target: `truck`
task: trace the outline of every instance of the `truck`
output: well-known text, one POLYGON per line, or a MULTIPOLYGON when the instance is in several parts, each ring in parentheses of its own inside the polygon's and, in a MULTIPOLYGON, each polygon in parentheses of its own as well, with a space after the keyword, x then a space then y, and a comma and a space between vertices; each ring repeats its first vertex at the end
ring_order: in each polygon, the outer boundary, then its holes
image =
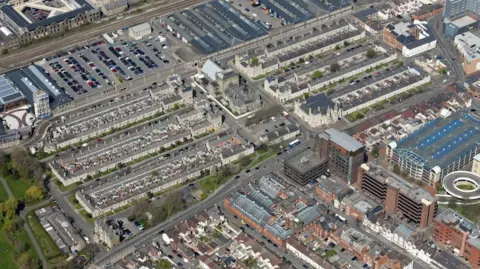
POLYGON ((171 244, 173 240, 170 239, 166 233, 162 233, 161 237, 164 242, 165 245, 167 246, 171 244))

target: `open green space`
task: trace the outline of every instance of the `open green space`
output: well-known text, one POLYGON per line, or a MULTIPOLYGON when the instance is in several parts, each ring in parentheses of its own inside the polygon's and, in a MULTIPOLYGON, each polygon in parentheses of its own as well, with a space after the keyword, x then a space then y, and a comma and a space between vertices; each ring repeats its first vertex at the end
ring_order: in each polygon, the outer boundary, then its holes
POLYGON ((7 184, 8 182, 9 187, 12 192, 14 196, 17 200, 24 200, 26 191, 31 185, 32 187, 32 183, 28 182, 28 180, 24 179, 7 179, 7 184))
POLYGON ((0 184, 0 202, 5 201, 9 198, 8 194, 3 185, 4 184, 0 184))
POLYGON ((78 210, 82 209, 82 207, 78 202, 78 200, 75 204, 76 196, 75 198, 75 194, 73 194, 67 197, 68 200, 74 208, 78 210))
POLYGON ((475 188, 475 186, 468 184, 460 184, 455 186, 458 187, 456 188, 463 190, 474 190, 475 188))
POLYGON ((254 167, 271 158, 275 156, 276 156, 277 153, 274 151, 269 151, 257 157, 257 158, 247 167, 250 168, 254 167))
POLYGON ((200 180, 199 185, 204 189, 207 194, 212 192, 218 187, 217 178, 216 176, 210 175, 212 176, 208 176, 200 180))
POLYGON ((58 248, 53 240, 50 236, 45 230, 36 216, 32 210, 26 216, 26 222, 30 228, 43 254, 50 263, 55 263, 60 262, 63 258, 63 254, 58 248))
POLYGON ((3 232, 0 232, 0 248, 2 252, 0 260, 0 268, 5 269, 17 269, 18 267, 14 260, 12 256, 14 253, 13 247, 11 245, 6 236, 3 232))
POLYGON ((85 209, 80 210, 78 212, 83 216, 86 221, 93 224, 95 221, 96 220, 92 217, 91 216, 85 209))

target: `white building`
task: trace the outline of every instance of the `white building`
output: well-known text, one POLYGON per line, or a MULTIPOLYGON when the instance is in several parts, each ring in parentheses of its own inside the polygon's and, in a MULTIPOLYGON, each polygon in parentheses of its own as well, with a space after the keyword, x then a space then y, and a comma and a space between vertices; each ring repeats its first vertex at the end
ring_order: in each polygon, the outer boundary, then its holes
POLYGON ((129 28, 129 36, 134 39, 137 40, 139 40, 152 33, 152 29, 149 23, 147 22, 140 24, 129 28))
POLYGON ((51 116, 51 112, 48 93, 42 90, 38 90, 33 94, 34 102, 34 110, 36 117, 40 119, 42 118, 46 118, 51 116))
POLYGON ((319 94, 309 98, 304 101, 299 101, 295 102, 294 107, 294 113, 313 128, 319 127, 319 126, 333 123, 337 121, 339 117, 343 116, 343 112, 339 105, 335 103, 324 93, 319 94))

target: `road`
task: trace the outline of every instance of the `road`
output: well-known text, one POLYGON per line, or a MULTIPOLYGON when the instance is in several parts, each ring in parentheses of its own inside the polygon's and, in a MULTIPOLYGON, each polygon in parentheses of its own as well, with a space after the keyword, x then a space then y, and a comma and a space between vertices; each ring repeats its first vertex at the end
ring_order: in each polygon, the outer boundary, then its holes
POLYGON ((26 65, 43 58, 48 55, 66 48, 82 44, 88 41, 99 37, 104 33, 111 32, 122 28, 126 26, 131 26, 142 23, 169 13, 202 3, 202 0, 184 0, 182 1, 167 1, 167 4, 159 6, 153 9, 128 16, 120 20, 114 20, 97 26, 76 29, 74 33, 68 34, 64 37, 60 38, 24 49, 17 50, 1 57, 0 67, 0 71, 4 72, 16 68, 26 65))

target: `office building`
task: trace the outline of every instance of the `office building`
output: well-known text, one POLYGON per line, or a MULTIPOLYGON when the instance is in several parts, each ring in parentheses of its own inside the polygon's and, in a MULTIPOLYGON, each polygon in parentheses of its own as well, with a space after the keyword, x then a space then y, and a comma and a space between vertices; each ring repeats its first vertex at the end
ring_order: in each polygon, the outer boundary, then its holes
POLYGON ((51 111, 50 107, 49 96, 45 91, 39 90, 34 93, 34 101, 33 106, 34 104, 34 110, 36 117, 40 119, 50 117, 51 115, 51 111))
POLYGON ((378 165, 370 163, 362 165, 358 175, 357 183, 361 189, 373 199, 383 204, 387 214, 394 215, 401 213, 402 216, 417 224, 422 228, 425 228, 432 223, 437 213, 437 199, 424 189, 412 183, 408 182, 402 178, 378 165))
POLYGON ((344 133, 332 128, 330 128, 319 134, 315 141, 314 151, 320 159, 325 159, 327 163, 327 167, 331 173, 335 174, 341 178, 346 180, 348 184, 354 184, 356 179, 357 174, 361 164, 364 163, 364 146, 352 137, 344 133))
POLYGON ((152 28, 148 22, 146 22, 129 28, 128 32, 130 37, 136 40, 139 40, 146 37, 152 33, 152 28))
POLYGON ((326 173, 327 169, 325 160, 323 160, 315 156, 314 152, 308 149, 294 156, 293 156, 284 162, 284 173, 288 178, 301 185, 305 185, 309 183, 323 174, 326 173))
POLYGON ((449 19, 465 15, 469 13, 470 12, 475 14, 480 15, 480 1, 476 0, 445 0, 444 3, 444 8, 443 15, 444 17, 449 19))
POLYGON ((454 41, 455 46, 457 50, 461 57, 463 69, 465 74, 468 75, 476 72, 480 70, 480 37, 479 37, 471 32, 466 32, 455 36, 454 41))
POLYGON ((387 146, 386 153, 387 159, 391 164, 396 165, 410 177, 414 179, 422 181, 435 188, 439 185, 441 180, 449 173, 460 170, 471 163, 475 155, 480 154, 480 141, 477 139, 480 134, 480 115, 476 112, 465 110, 460 110, 453 113, 449 113, 425 124, 420 128, 405 138, 397 142, 390 142, 387 146))

